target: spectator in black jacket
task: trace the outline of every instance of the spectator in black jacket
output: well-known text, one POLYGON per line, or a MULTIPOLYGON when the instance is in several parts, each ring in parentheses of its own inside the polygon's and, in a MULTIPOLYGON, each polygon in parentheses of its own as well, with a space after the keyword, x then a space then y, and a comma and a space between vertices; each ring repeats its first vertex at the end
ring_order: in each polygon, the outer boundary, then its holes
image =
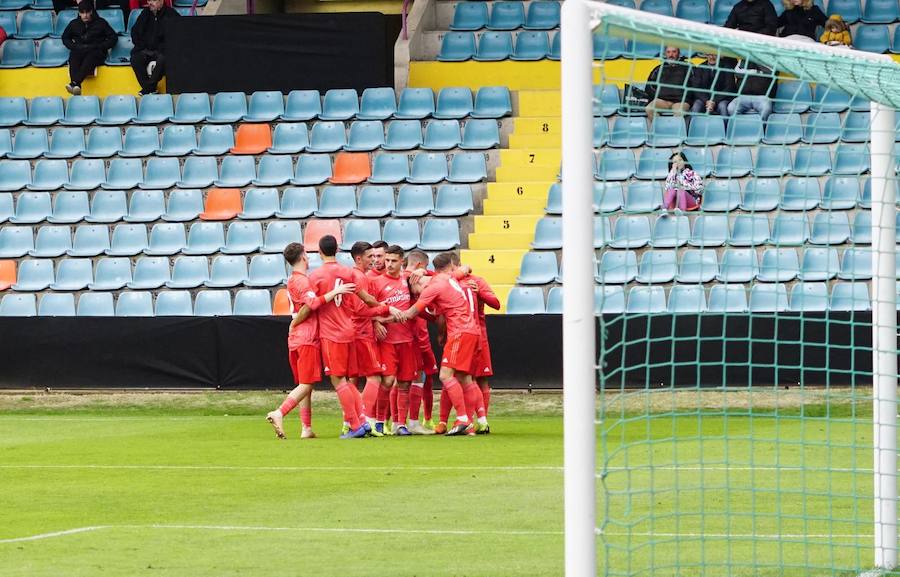
POLYGON ((81 0, 78 6, 79 18, 73 19, 67 26, 62 35, 62 42, 70 51, 69 64, 70 82, 65 89, 72 95, 80 95, 82 81, 105 61, 109 50, 117 43, 117 36, 106 20, 99 16, 95 11, 93 0, 81 0))
POLYGON ((652 124, 655 114, 661 110, 671 110, 677 117, 682 115, 689 109, 689 104, 685 100, 689 66, 681 59, 679 47, 667 46, 664 53, 664 61, 652 70, 648 78, 645 88, 649 102, 645 109, 648 120, 648 129, 652 124))
POLYGON ((131 34, 134 47, 131 54, 131 64, 141 88, 140 95, 146 95, 155 93, 159 82, 165 74, 165 58, 164 53, 166 26, 168 20, 180 16, 175 9, 164 5, 164 0, 148 0, 148 7, 140 15, 131 30, 131 34))
POLYGON ((776 84, 775 78, 771 69, 755 63, 742 61, 735 68, 735 83, 737 84, 739 96, 730 102, 728 106, 728 114, 732 116, 736 114, 758 113, 764 123, 772 112, 773 106, 771 97, 776 84))
POLYGON ((734 98, 736 91, 733 70, 721 67, 716 53, 705 54, 706 62, 694 68, 691 72, 688 85, 691 89, 688 100, 691 104, 691 111, 694 115, 703 113, 727 116, 727 108, 730 101, 734 98))
POLYGON ((732 9, 725 23, 725 27, 750 32, 774 36, 778 26, 778 18, 774 8, 769 0, 740 0, 732 9))
POLYGON ((783 0, 785 11, 778 17, 779 37, 785 37, 795 35, 807 37, 815 41, 817 40, 816 32, 817 27, 826 25, 827 18, 820 8, 814 4, 812 0, 783 0))

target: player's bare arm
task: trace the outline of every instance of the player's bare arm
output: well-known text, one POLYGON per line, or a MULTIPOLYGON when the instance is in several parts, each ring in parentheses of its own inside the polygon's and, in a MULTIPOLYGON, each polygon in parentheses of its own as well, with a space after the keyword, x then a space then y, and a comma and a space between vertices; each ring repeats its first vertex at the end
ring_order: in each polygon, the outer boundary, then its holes
MULTIPOLYGON (((331 302, 336 296, 351 293, 355 290, 356 285, 352 283, 347 283, 339 286, 322 296, 324 302, 331 302)), ((312 312, 312 308, 305 303, 294 317, 290 325, 289 330, 292 330, 306 320, 312 312)))

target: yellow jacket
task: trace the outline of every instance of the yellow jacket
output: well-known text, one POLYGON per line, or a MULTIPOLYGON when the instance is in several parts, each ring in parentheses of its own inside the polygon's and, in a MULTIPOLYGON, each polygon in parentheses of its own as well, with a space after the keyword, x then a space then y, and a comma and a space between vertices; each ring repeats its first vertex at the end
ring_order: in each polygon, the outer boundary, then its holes
POLYGON ((848 46, 851 45, 851 37, 849 31, 833 32, 826 31, 820 36, 820 42, 826 44, 837 43, 848 46))

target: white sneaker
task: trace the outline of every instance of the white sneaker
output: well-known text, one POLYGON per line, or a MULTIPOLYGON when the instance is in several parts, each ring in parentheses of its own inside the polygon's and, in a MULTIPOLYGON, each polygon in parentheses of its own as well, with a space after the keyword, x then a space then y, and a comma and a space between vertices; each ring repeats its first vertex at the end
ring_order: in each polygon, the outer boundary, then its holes
POLYGON ((433 430, 425 428, 420 424, 422 423, 410 423, 407 428, 414 435, 433 435, 435 434, 433 430))
POLYGON ((146 69, 148 77, 149 76, 151 76, 157 65, 157 61, 153 61, 149 62, 146 69))
POLYGON ((266 419, 272 426, 275 431, 277 438, 282 439, 286 438, 284 433, 283 426, 283 416, 280 411, 281 410, 275 410, 267 414, 266 419))

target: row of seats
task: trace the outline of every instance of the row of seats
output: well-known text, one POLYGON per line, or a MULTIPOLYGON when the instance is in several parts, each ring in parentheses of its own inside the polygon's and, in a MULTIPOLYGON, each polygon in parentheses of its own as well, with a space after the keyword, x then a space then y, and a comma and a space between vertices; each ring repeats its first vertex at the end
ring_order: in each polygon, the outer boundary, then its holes
MULTIPOLYGON (((802 213, 777 213, 771 223, 766 214, 739 214, 731 219, 726 215, 701 215, 695 219, 692 227, 689 217, 665 215, 658 217, 651 227, 651 219, 643 215, 618 216, 612 229, 609 217, 594 217, 594 248, 607 246, 611 248, 634 249, 649 246, 656 248, 670 248, 688 245, 700 247, 733 246, 754 246, 769 244, 774 246, 839 245, 848 242, 867 245, 872 243, 871 211, 857 211, 851 223, 847 212, 817 212, 811 219, 802 213)), ((548 216, 541 219, 536 223, 533 249, 558 250, 562 248, 562 218, 548 216)))
MULTIPOLYGON (((232 306, 230 290, 207 290, 199 291, 193 304, 190 292, 185 290, 160 292, 155 301, 149 291, 120 292, 115 302, 111 292, 84 293, 78 298, 77 310, 74 294, 47 294, 42 296, 39 305, 34 294, 7 294, 0 301, 0 317, 63 316, 102 317, 203 316, 228 316, 232 315, 265 316, 274 314, 271 293, 265 289, 244 289, 236 292, 232 306)), ((277 307, 279 295, 275 295, 277 307)))
MULTIPOLYGON (((68 24, 79 16, 76 9, 67 9, 56 14, 47 10, 27 10, 19 12, 0 12, 0 25, 6 32, 9 38, 38 40, 47 37, 60 38, 68 24)), ((100 9, 96 12, 108 22, 110 26, 117 34, 122 35, 128 34, 141 13, 143 9, 134 10, 130 13, 127 26, 122 11, 117 8, 112 9, 100 9)))
POLYGON ((45 192, 21 193, 14 204, 12 193, 0 193, 0 223, 8 221, 15 224, 35 224, 45 221, 58 224, 73 224, 84 220, 93 223, 114 223, 120 221, 146 223, 158 221, 183 222, 200 218, 204 220, 257 220, 275 218, 305 219, 310 217, 335 218, 349 217, 372 218, 394 217, 411 218, 428 216, 445 217, 464 216, 473 210, 473 193, 469 185, 447 184, 438 186, 436 196, 432 186, 403 184, 396 192, 390 185, 342 186, 325 186, 318 195, 314 187, 288 187, 281 195, 276 188, 249 188, 243 197, 230 189, 214 189, 209 192, 205 206, 202 192, 198 189, 178 189, 167 195, 161 190, 134 190, 130 196, 120 190, 98 190, 90 198, 86 191, 64 191, 51 195, 45 192))
MULTIPOLYGON (((766 248, 760 260, 755 249, 725 249, 720 263, 713 249, 684 250, 679 259, 676 250, 644 250, 639 262, 635 251, 606 251, 602 253, 595 275, 596 282, 604 285, 633 283, 662 284, 674 282, 692 284, 715 282, 729 283, 762 282, 789 282, 798 278, 803 281, 823 281, 838 278, 848 280, 867 280, 872 278, 872 251, 868 248, 847 248, 840 259, 836 248, 807 247, 803 252, 802 263, 795 248, 766 248)), ((542 285, 562 281, 555 252, 527 252, 523 257, 517 283, 524 285, 542 285)), ((900 252, 897 258, 897 278, 900 279, 900 252)))
POLYGON ((45 128, 20 128, 12 135, 11 129, 0 129, 0 156, 12 159, 71 158, 82 156, 89 158, 165 156, 207 155, 211 152, 239 154, 297 154, 303 152, 319 153, 345 151, 369 152, 378 149, 391 151, 424 150, 486 150, 500 146, 500 135, 497 121, 490 119, 471 119, 462 124, 456 120, 433 120, 428 122, 423 132, 420 120, 398 120, 388 123, 386 132, 382 121, 352 121, 348 132, 341 121, 317 121, 309 132, 304 123, 280 123, 271 132, 267 124, 244 124, 238 127, 236 142, 230 125, 205 125, 200 132, 200 143, 194 127, 185 125, 167 125, 160 134, 157 126, 128 126, 123 136, 121 128, 96 126, 89 129, 86 139, 83 127, 61 127, 49 131, 45 128))
MULTIPOLYGON (((60 39, 47 38, 36 43, 31 40, 7 40, 0 49, 2 53, 0 57, 0 68, 21 68, 31 66, 42 68, 61 67, 67 65, 69 58, 69 52, 60 39)), ((104 64, 110 66, 123 66, 130 63, 130 56, 134 46, 131 39, 123 36, 118 39, 116 44, 109 53, 104 64)))
POLYGON ((527 12, 523 2, 514 0, 501 0, 494 2, 473 1, 457 3, 454 11, 453 22, 449 25, 450 30, 459 31, 471 31, 487 28, 493 30, 514 30, 520 28, 532 30, 548 30, 560 27, 560 3, 554 0, 542 0, 529 2, 527 12))
POLYGON ((444 88, 435 96, 431 88, 407 88, 402 91, 398 103, 393 88, 366 88, 361 97, 352 89, 328 89, 323 98, 317 90, 293 90, 286 97, 279 91, 255 91, 248 100, 243 92, 221 92, 214 95, 211 102, 208 93, 183 93, 175 100, 171 94, 159 94, 140 97, 140 104, 133 95, 112 95, 105 98, 102 104, 97 96, 68 97, 65 108, 60 97, 43 97, 31 99, 30 107, 25 98, 17 97, 0 98, 0 126, 8 127, 20 124, 44 126, 59 123, 65 125, 118 125, 130 123, 155 124, 170 122, 179 124, 257 122, 270 122, 274 121, 303 122, 316 119, 333 121, 360 120, 419 120, 431 117, 445 120, 471 118, 499 118, 511 114, 510 94, 508 87, 482 87, 475 94, 468 88, 444 88))
POLYGON ((331 234, 337 238, 343 251, 349 250, 356 241, 372 242, 380 240, 399 245, 406 250, 414 248, 431 251, 449 250, 460 245, 459 222, 455 219, 425 219, 421 234, 417 219, 392 218, 385 221, 383 232, 379 220, 350 219, 342 228, 339 220, 317 219, 306 224, 304 236, 299 221, 271 222, 264 231, 260 222, 234 222, 229 225, 227 235, 222 222, 194 222, 185 236, 185 225, 178 223, 157 223, 151 229, 149 239, 145 224, 120 224, 113 229, 112 238, 106 225, 83 225, 75 227, 74 237, 68 226, 46 226, 39 228, 36 240, 30 227, 0 227, 0 258, 18 258, 27 254, 49 258, 63 255, 85 257, 102 255, 133 256, 142 253, 155 256, 181 254, 208 255, 220 252, 231 254, 247 254, 259 251, 279 252, 290 242, 304 242, 309 250, 318 251, 316 244, 321 236, 331 234))
MULTIPOLYGON (((785 284, 755 284, 750 287, 748 303, 747 289, 742 285, 717 285, 710 288, 708 302, 706 289, 698 286, 675 285, 668 292, 661 286, 635 286, 626 292, 621 286, 595 287, 595 314, 652 314, 657 313, 694 314, 706 312, 719 313, 776 312, 790 311, 803 312, 848 311, 866 311, 871 309, 868 286, 864 283, 835 282, 830 294, 826 283, 806 283, 800 282, 791 287, 790 298, 785 284)), ((531 287, 514 287, 508 295, 506 314, 561 314, 563 307, 563 287, 552 287, 548 294, 545 306, 543 289, 531 287)))
MULTIPOLYGON (((705 23, 710 22, 720 26, 724 25, 733 7, 739 0, 676 0, 676 6, 673 13, 671 0, 641 0, 639 9, 643 11, 676 17, 705 23)), ((890 23, 900 19, 900 7, 896 0, 828 0, 827 9, 822 0, 815 0, 814 4, 829 16, 839 14, 846 23, 854 23, 861 20, 870 23, 890 23)), ((635 0, 611 0, 610 4, 636 9, 635 0)), ((781 1, 771 0, 778 16, 785 10, 781 1)))

